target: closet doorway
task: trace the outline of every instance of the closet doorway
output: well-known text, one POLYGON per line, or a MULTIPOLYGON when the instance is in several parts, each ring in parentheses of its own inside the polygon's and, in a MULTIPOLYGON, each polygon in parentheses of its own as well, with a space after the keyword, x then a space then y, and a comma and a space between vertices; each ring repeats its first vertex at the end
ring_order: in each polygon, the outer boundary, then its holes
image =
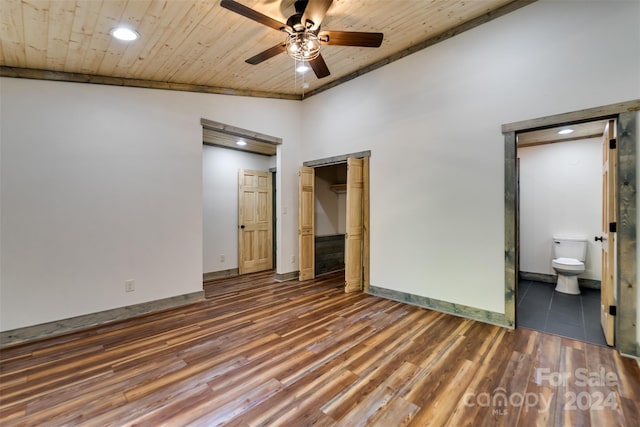
POLYGON ((368 290, 369 281, 369 152, 365 152, 304 163, 299 172, 299 280, 313 279, 317 274, 337 270, 343 262, 345 273, 345 292, 368 290))

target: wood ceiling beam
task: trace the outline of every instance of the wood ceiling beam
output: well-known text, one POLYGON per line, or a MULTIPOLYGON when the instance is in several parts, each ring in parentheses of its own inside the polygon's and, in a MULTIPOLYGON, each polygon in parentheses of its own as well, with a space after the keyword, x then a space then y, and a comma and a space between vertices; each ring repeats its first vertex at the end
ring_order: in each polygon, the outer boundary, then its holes
POLYGON ((240 90, 221 87, 217 87, 180 83, 165 82, 87 74, 24 68, 4 66, 0 66, 0 77, 6 77, 45 80, 108 85, 180 91, 252 97, 299 100, 303 98, 299 95, 287 94, 257 91, 247 90, 240 90))

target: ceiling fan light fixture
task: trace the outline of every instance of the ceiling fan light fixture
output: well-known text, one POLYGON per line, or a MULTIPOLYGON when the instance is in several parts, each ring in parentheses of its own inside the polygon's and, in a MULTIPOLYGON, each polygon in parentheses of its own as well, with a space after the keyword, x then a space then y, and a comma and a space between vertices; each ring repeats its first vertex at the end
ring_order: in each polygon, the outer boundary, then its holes
POLYGON ((301 62, 296 68, 296 72, 302 74, 310 70, 311 69, 307 64, 306 62, 301 62))
POLYGON ((296 32, 289 35, 286 44, 286 50, 289 56, 300 61, 310 61, 318 57, 320 53, 320 41, 317 35, 311 32, 308 32, 296 32))

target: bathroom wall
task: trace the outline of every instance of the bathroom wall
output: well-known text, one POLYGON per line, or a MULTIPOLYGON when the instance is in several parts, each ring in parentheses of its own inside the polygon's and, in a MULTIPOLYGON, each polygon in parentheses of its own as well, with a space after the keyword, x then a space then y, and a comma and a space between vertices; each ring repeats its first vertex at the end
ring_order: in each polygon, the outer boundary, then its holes
POLYGON ((547 274, 555 274, 551 266, 552 254, 552 235, 580 237, 585 237, 588 242, 586 270, 580 277, 599 281, 601 277, 601 244, 594 241, 594 237, 601 234, 601 163, 602 159, 600 138, 587 139, 517 149, 520 160, 520 271, 547 274))
POLYGON ((238 169, 248 169, 266 171, 275 166, 275 156, 270 157, 241 151, 212 146, 203 145, 202 165, 203 169, 203 273, 213 272, 238 268, 238 169))

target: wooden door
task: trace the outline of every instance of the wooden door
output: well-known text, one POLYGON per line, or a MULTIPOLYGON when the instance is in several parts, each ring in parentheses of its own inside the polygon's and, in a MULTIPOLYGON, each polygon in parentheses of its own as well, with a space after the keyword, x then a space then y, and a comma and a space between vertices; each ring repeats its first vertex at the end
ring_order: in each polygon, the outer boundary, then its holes
POLYGON ((302 166, 299 171, 299 210, 298 215, 299 231, 299 251, 298 255, 299 265, 299 281, 313 279, 315 276, 315 250, 314 213, 315 195, 314 191, 315 175, 313 168, 302 166))
POLYGON ((603 164, 602 169, 602 233, 601 237, 602 249, 601 308, 601 323, 607 343, 611 347, 614 343, 614 326, 615 320, 610 311, 610 307, 614 306, 615 260, 615 231, 617 198, 616 189, 617 167, 617 151, 615 147, 615 120, 610 120, 605 128, 602 139, 603 164))
POLYGON ((363 254, 364 232, 363 210, 364 188, 364 182, 363 175, 364 163, 363 159, 347 158, 347 165, 346 227, 345 246, 345 292, 351 292, 363 289, 363 254))
POLYGON ((270 172, 240 169, 239 174, 239 233, 238 237, 239 255, 239 274, 243 274, 271 269, 273 265, 272 260, 272 181, 270 172))

